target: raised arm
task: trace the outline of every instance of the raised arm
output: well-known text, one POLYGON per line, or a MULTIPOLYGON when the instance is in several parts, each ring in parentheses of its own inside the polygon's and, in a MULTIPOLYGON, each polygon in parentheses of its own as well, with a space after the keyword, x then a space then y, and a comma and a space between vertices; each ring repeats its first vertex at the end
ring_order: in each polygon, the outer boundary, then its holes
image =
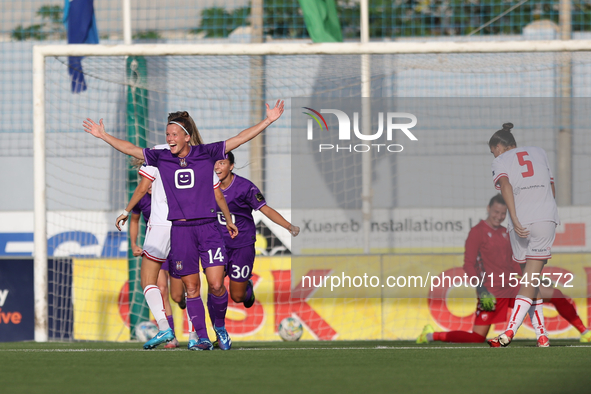
POLYGON ((83 122, 84 130, 95 137, 103 140, 119 151, 127 155, 135 157, 144 160, 143 149, 135 145, 128 141, 122 140, 112 136, 105 131, 103 121, 101 118, 98 124, 88 118, 83 122))
POLYGON ((299 234, 300 229, 298 226, 294 226, 290 223, 280 214, 275 210, 267 205, 262 206, 259 211, 261 212, 270 219, 277 224, 281 226, 287 230, 295 237, 299 234))
POLYGON ((258 124, 242 131, 237 135, 231 138, 226 141, 226 154, 254 138, 280 117, 284 111, 284 101, 278 99, 273 109, 266 103, 266 118, 258 124))

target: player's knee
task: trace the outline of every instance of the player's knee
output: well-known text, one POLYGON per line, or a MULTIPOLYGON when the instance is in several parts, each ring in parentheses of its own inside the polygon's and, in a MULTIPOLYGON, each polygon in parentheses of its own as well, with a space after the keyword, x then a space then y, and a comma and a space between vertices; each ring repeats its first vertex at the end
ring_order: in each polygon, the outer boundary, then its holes
POLYGON ((182 301, 183 297, 184 296, 180 293, 176 294, 172 292, 171 293, 170 295, 173 301, 178 304, 179 303, 182 301))
POLYGON ((158 287, 160 291, 163 295, 168 295, 168 286, 158 285, 158 287))
POLYGON ((224 282, 216 283, 210 283, 209 285, 208 292, 216 296, 222 296, 225 292, 225 287, 223 283, 224 282))
POLYGON ((245 294, 243 294, 231 293, 230 295, 232 300, 237 303, 242 303, 244 300, 245 302, 245 294))
POLYGON ((189 298, 195 298, 199 296, 200 294, 200 290, 199 286, 191 287, 187 286, 186 290, 188 299, 189 298))

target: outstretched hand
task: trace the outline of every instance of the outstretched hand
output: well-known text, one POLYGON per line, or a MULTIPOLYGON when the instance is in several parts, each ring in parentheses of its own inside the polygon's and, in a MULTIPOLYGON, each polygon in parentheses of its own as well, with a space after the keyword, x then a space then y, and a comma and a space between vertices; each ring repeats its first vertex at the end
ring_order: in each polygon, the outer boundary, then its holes
POLYGON ((272 122, 276 121, 283 113, 284 111, 284 101, 279 99, 276 103, 274 108, 272 110, 269 105, 270 104, 266 104, 266 115, 268 120, 272 122))
POLYGON ((102 138, 102 136, 105 132, 105 128, 104 126, 103 119, 100 119, 99 124, 95 123, 94 121, 89 118, 88 118, 83 122, 84 130, 87 132, 97 138, 102 138))

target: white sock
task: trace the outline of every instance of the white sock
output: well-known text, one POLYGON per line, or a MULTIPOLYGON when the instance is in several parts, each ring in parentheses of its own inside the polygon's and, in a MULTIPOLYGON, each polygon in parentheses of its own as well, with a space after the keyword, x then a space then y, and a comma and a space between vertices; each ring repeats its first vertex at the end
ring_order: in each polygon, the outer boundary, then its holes
POLYGON ((544 324, 543 307, 543 299, 539 299, 534 301, 531 306, 528 312, 532 325, 534 327, 536 334, 537 339, 542 335, 547 335, 544 324))
POLYGON ((158 287, 154 285, 149 285, 144 288, 144 295, 147 303, 158 325, 160 331, 166 330, 170 328, 168 321, 166 317, 165 309, 163 300, 162 295, 158 287))
POLYGON ((520 327, 532 304, 532 299, 519 295, 517 295, 515 301, 514 307, 511 318, 509 322, 505 331, 512 330, 515 334, 520 327))
POLYGON ((185 309, 185 310, 187 317, 188 324, 189 338, 191 340, 198 340, 198 337, 193 325, 190 317, 188 313, 188 308, 185 309))

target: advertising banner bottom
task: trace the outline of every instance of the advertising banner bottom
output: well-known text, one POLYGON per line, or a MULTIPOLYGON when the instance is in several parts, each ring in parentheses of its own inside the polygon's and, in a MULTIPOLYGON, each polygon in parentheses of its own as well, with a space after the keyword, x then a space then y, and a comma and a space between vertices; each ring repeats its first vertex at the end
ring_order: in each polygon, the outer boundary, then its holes
MULTIPOLYGON (((253 278, 256 296, 256 303, 249 309, 229 301, 226 326, 231 336, 237 340, 267 341, 278 340, 277 327, 283 318, 293 316, 301 321, 305 330, 302 340, 410 340, 417 338, 425 324, 432 324, 436 330, 471 330, 475 315, 476 299, 465 289, 447 288, 445 297, 430 297, 429 289, 416 289, 412 298, 331 298, 321 292, 327 289, 304 288, 292 285, 291 257, 258 257, 255 263, 253 278)), ((73 266, 74 339, 82 340, 130 341, 128 324, 127 263, 125 259, 90 259, 74 258, 73 266)), ((411 262, 421 261, 421 270, 429 270, 435 275, 461 272, 462 254, 452 255, 405 256, 383 255, 383 259, 396 259, 399 267, 412 266, 411 262)), ((566 255, 559 254, 550 261, 556 268, 574 273, 577 282, 590 289, 591 275, 590 255, 584 254, 566 255)), ((550 338, 576 338, 580 333, 558 315, 552 306, 543 309, 550 338)), ((188 341, 187 323, 184 311, 171 301, 177 338, 182 341, 188 341)), ((339 259, 330 259, 326 256, 311 257, 310 267, 323 272, 330 272, 339 259)), ((583 322, 589 326, 589 299, 591 295, 572 299, 583 322)), ((518 338, 536 338, 528 318, 518 333, 518 338)), ((497 333, 504 329, 504 323, 491 327, 497 333)), ((210 338, 216 335, 210 330, 210 338)), ((208 299, 203 292, 202 299, 208 299)))

